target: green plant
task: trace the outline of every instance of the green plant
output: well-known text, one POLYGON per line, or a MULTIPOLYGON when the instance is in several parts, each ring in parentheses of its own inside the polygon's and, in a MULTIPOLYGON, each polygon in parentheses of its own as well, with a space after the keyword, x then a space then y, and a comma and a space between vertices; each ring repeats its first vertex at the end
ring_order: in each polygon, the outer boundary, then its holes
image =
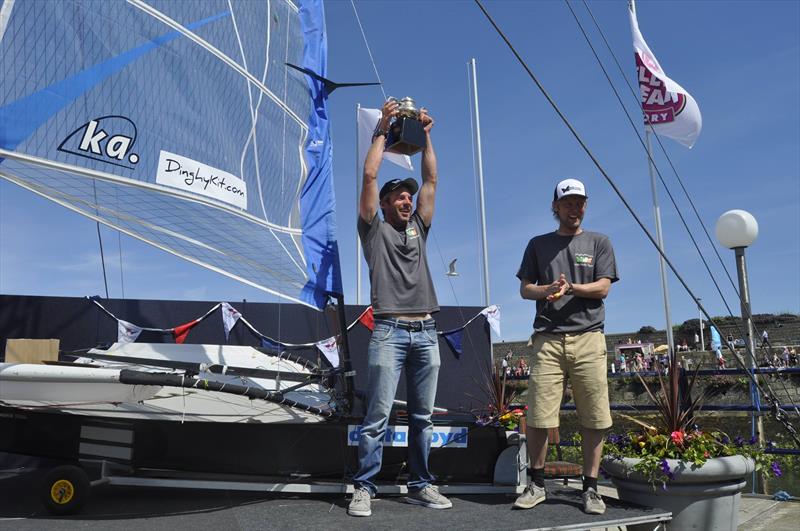
POLYGON ((658 387, 654 388, 639 375, 639 381, 657 408, 656 425, 652 425, 626 415, 622 415, 642 428, 623 435, 610 435, 604 445, 604 454, 612 459, 626 457, 640 459, 633 468, 647 478, 654 487, 659 483, 665 488, 674 477, 674 472, 670 467, 668 458, 683 461, 693 468, 702 466, 709 458, 740 455, 753 459, 758 470, 780 476, 782 471, 779 460, 770 457, 755 437, 747 441, 741 437, 731 438, 721 431, 704 432, 697 426, 696 414, 706 393, 699 393, 693 400, 692 390, 696 381, 698 366, 689 380, 684 370, 672 370, 676 366, 674 353, 670 360, 666 377, 657 365, 658 387))
POLYGON ((517 389, 507 381, 500 371, 493 371, 487 374, 483 382, 483 389, 488 399, 487 409, 478 414, 477 422, 482 425, 498 425, 510 430, 518 429, 520 420, 527 410, 527 405, 523 408, 516 408, 512 407, 518 396, 517 389))

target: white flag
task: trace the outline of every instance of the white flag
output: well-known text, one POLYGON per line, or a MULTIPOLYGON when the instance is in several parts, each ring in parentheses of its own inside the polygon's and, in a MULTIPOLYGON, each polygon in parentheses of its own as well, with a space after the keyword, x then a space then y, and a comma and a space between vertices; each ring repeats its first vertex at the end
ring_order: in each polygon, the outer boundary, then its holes
POLYGON ((693 146, 702 128, 702 119, 698 105, 690 94, 677 83, 667 77, 656 58, 647 45, 639 29, 633 1, 629 1, 629 11, 641 99, 645 125, 650 126, 655 133, 671 138, 690 148, 693 146))
POLYGON ((238 320, 241 316, 241 313, 226 302, 221 302, 221 310, 226 340, 230 337, 229 336, 230 332, 238 320))
POLYGON ((123 320, 118 320, 118 344, 134 343, 142 331, 142 328, 123 320))
POLYGON ((334 336, 319 342, 315 344, 319 349, 322 352, 333 367, 338 367, 339 363, 339 358, 338 343, 336 337, 334 336))
POLYGON ((501 338, 500 323, 500 308, 496 305, 492 305, 484 309, 480 312, 486 317, 491 329, 494 333, 497 338, 501 338))
MULTIPOLYGON (((363 164, 372 141, 372 136, 375 129, 381 116, 381 109, 358 108, 358 163, 363 164)), ((413 167, 409 156, 395 153, 384 152, 383 158, 409 171, 413 171, 413 167)))

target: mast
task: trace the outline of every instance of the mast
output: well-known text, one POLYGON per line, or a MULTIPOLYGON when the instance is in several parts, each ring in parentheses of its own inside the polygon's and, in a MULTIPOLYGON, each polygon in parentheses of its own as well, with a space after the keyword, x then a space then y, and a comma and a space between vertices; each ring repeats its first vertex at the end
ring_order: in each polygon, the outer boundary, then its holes
MULTIPOLYGON (((360 105, 358 102, 356 110, 356 143, 355 150, 356 154, 355 161, 355 184, 356 188, 355 192, 357 216, 360 208, 360 194, 359 161, 360 155, 358 137, 359 139, 358 120, 360 105)), ((362 305, 362 298, 361 294, 362 284, 361 280, 362 274, 362 264, 361 255, 362 253, 360 239, 357 230, 355 237, 356 241, 356 304, 362 305)))
MULTIPOLYGON (((470 61, 468 71, 471 81, 472 96, 471 103, 473 108, 475 123, 474 149, 475 153, 475 169, 478 182, 478 190, 480 206, 480 217, 483 273, 484 295, 484 307, 490 306, 490 298, 489 268, 488 259, 488 248, 486 230, 486 222, 484 189, 481 140, 476 67, 476 61, 473 57, 470 61)), ((494 362, 493 353, 493 346, 490 329, 489 333, 490 353, 489 366, 492 367, 494 362)))

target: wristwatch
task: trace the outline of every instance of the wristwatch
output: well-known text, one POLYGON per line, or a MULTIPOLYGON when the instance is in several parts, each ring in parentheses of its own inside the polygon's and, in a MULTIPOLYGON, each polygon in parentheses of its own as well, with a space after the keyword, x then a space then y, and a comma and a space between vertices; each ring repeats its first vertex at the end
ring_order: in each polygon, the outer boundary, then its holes
POLYGON ((385 139, 388 135, 389 131, 381 129, 376 126, 376 127, 373 133, 372 137, 373 141, 377 136, 383 136, 385 139))

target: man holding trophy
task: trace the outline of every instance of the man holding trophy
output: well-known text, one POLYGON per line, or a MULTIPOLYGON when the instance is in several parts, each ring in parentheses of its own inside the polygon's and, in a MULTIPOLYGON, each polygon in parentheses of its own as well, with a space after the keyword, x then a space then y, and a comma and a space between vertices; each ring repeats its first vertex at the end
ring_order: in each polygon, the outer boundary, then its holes
POLYGON ((432 485, 434 478, 427 467, 433 429, 431 420, 440 364, 436 326, 431 316, 439 307, 427 261, 426 243, 434 211, 437 180, 437 162, 430 135, 434 122, 425 109, 416 110, 410 97, 399 101, 391 98, 385 102, 365 160, 357 226, 370 274, 370 293, 375 322, 368 349, 368 377, 366 397, 366 413, 360 435, 358 454, 359 470, 354 477, 354 493, 347 512, 353 516, 371 516, 370 500, 378 493, 372 479, 380 470, 382 462, 382 446, 401 371, 405 368, 407 388, 409 435, 408 441, 409 489, 407 502, 435 509, 449 509, 453 504, 432 485), (377 178, 385 150, 407 154, 422 151, 421 171, 422 187, 413 178, 389 180, 379 190, 377 178), (415 210, 412 198, 418 191, 415 210))

